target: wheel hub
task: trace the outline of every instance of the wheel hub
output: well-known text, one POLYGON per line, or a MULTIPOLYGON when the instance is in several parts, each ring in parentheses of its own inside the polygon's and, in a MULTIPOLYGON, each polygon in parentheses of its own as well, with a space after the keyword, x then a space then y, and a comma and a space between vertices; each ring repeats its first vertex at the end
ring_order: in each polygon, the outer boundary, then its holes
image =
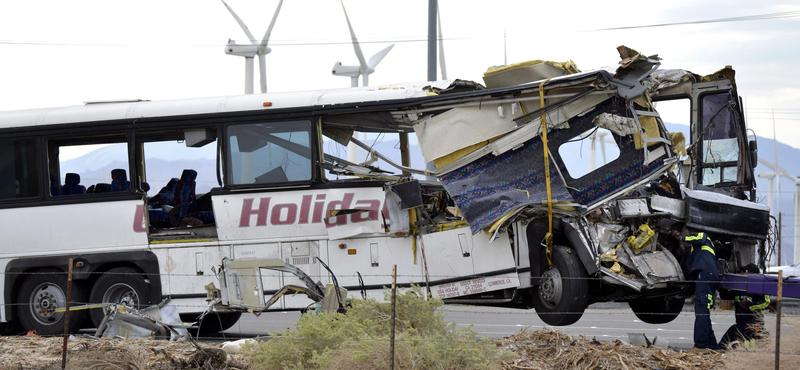
MULTIPOLYGON (((119 283, 113 285, 107 289, 103 296, 102 302, 107 303, 118 304, 130 308, 138 309, 139 305, 139 298, 134 288, 127 284, 123 283, 119 283)), ((103 311, 107 311, 106 307, 103 311)))
POLYGON ((550 307, 556 307, 560 302, 563 294, 562 279, 560 273, 557 268, 554 266, 543 273, 538 291, 543 303, 550 307))
POLYGON ((30 308, 35 320, 42 324, 49 325, 53 324, 61 319, 64 313, 55 313, 57 309, 65 307, 66 301, 64 294, 60 287, 51 283, 43 283, 36 287, 31 297, 31 304, 30 308))

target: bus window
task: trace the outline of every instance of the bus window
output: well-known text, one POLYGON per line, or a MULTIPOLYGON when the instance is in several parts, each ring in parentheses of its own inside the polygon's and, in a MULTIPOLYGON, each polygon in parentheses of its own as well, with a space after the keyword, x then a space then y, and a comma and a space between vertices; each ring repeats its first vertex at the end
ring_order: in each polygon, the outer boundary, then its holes
POLYGON ((702 143, 699 148, 703 164, 702 179, 703 185, 714 185, 720 183, 734 183, 738 181, 738 160, 740 155, 739 148, 740 143, 736 119, 731 104, 731 94, 726 93, 703 95, 701 103, 702 114, 701 119, 701 127, 702 143))
POLYGON ((0 200, 14 199, 19 198, 30 198, 39 196, 39 186, 37 145, 34 139, 19 139, 15 140, 0 140, 0 200))
POLYGON ((311 121, 291 121, 284 122, 232 125, 228 127, 228 153, 226 175, 226 183, 230 185, 259 184, 275 184, 291 182, 310 181, 312 175, 311 126, 311 121))
POLYGON ((123 135, 114 135, 95 138, 88 137, 50 140, 48 144, 50 191, 51 196, 69 196, 104 193, 126 193, 130 192, 128 149, 127 138, 123 135))

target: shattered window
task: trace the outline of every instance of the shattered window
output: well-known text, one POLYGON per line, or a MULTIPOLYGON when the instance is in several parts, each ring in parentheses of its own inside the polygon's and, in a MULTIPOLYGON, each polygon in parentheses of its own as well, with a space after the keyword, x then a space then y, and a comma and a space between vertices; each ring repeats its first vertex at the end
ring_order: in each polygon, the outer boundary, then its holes
POLYGON ((581 134, 569 140, 561 145, 558 150, 560 156, 566 167, 570 177, 574 179, 578 179, 595 170, 604 166, 619 157, 620 151, 612 133, 608 129, 596 127, 581 134))
POLYGON ((737 126, 732 106, 734 102, 731 101, 732 97, 729 93, 722 93, 702 96, 702 142, 701 153, 704 166, 702 184, 711 185, 722 182, 737 182, 737 164, 739 156, 739 148, 740 142, 737 132, 737 126))

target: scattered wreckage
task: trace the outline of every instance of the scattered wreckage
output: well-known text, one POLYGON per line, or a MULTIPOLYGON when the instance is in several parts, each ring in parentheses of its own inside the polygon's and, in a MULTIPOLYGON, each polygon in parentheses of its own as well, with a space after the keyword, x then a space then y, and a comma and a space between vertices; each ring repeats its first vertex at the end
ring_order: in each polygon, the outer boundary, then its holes
MULTIPOLYGON (((107 305, 104 318, 94 334, 96 338, 153 339, 186 340, 191 338, 188 329, 195 327, 210 313, 219 310, 241 310, 258 315, 268 310, 285 294, 303 294, 315 302, 309 312, 346 312, 347 289, 340 287, 336 278, 324 262, 318 260, 330 273, 334 283, 323 287, 320 282, 315 282, 301 270, 279 259, 250 259, 234 260, 224 259, 217 274, 220 284, 219 289, 212 282, 206 286, 208 307, 194 322, 182 322, 177 308, 170 298, 165 298, 160 304, 140 309, 121 304, 107 305), (305 286, 288 284, 274 294, 269 300, 265 300, 262 276, 262 270, 280 271, 292 274, 303 282, 305 286)), ((74 308, 98 308, 93 305, 74 308)))

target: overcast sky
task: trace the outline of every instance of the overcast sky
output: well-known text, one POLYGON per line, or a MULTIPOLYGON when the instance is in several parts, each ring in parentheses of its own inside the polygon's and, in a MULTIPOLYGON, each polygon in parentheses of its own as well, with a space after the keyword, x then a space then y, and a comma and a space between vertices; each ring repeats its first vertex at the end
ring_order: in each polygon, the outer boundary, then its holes
MULTIPOLYGON (((775 109, 777 139, 800 149, 800 75, 797 62, 800 55, 800 17, 737 22, 700 24, 607 31, 588 31, 607 28, 716 19, 800 10, 797 1, 726 1, 725 7, 712 2, 673 0, 660 2, 570 1, 471 1, 439 0, 449 78, 480 80, 484 69, 504 62, 503 34, 505 30, 508 63, 534 59, 561 61, 573 59, 583 71, 615 64, 619 59, 615 47, 624 44, 646 54, 660 54, 664 68, 683 68, 704 75, 730 64, 736 69, 739 92, 745 98, 750 125, 760 136, 772 137, 771 108, 775 109)), ((185 1, 29 1, 0 1, 0 110, 9 110, 74 105, 93 100, 136 99, 158 100, 243 94, 244 88, 244 58, 225 55, 222 49, 229 38, 245 43, 247 38, 219 0, 185 1)), ((335 0, 285 0, 270 41, 272 53, 267 56, 269 92, 325 89, 350 86, 349 78, 330 75, 333 63, 357 64, 340 3, 335 0)), ((397 44, 370 77, 370 85, 426 80, 426 43, 427 27, 427 0, 387 1, 344 0, 348 12, 367 59, 393 42, 397 44)), ((258 39, 264 35, 278 0, 250 1, 232 0, 228 1, 258 39)), ((259 91, 257 66, 255 90, 259 91)))

